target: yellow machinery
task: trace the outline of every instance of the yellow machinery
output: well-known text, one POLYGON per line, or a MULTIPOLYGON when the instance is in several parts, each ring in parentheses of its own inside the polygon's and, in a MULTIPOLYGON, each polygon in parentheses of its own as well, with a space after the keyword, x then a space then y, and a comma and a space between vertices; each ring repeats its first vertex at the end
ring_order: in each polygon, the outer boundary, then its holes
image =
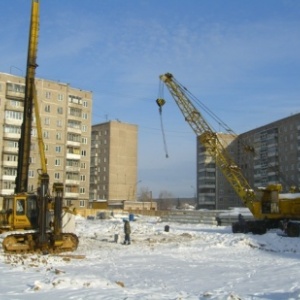
POLYGON ((59 183, 53 184, 53 191, 54 197, 51 198, 49 190, 49 178, 43 143, 41 125, 35 87, 35 70, 37 66, 36 61, 39 27, 39 0, 32 0, 31 16, 27 62, 23 119, 21 130, 21 136, 19 142, 18 163, 16 181, 15 194, 4 198, 3 203, 3 210, 0 215, 0 233, 11 231, 24 231, 7 234, 3 241, 3 247, 6 252, 16 253, 17 252, 28 252, 41 251, 44 253, 52 252, 73 251, 78 247, 78 238, 74 233, 62 233, 62 213, 63 185, 59 183), (41 169, 39 175, 38 189, 36 194, 27 192, 30 155, 31 133, 32 126, 33 108, 35 106, 35 113, 38 136, 38 140, 41 163, 41 169))
MULTIPOLYGON (((175 79, 172 74, 167 73, 160 76, 160 80, 166 85, 168 89, 182 113, 185 119, 189 124, 207 151, 215 160, 216 165, 221 171, 245 205, 247 206, 255 218, 255 221, 248 221, 246 225, 242 221, 232 225, 233 232, 243 232, 250 231, 254 233, 265 233, 268 228, 280 226, 281 223, 288 236, 300 236, 300 209, 300 194, 280 194, 281 188, 281 184, 270 185, 255 192, 249 185, 247 181, 244 177, 240 169, 229 155, 219 139, 217 133, 213 131, 207 122, 188 97, 189 91, 175 79)), ((165 102, 161 97, 156 101, 161 110, 165 102)))

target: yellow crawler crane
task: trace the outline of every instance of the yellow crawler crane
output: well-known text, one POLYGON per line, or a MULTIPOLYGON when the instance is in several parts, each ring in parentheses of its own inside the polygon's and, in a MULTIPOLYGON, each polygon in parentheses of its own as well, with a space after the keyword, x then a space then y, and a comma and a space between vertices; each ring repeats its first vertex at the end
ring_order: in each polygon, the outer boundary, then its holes
POLYGON ((62 228, 62 219, 63 209, 62 205, 63 193, 63 184, 57 182, 53 186, 53 198, 51 198, 49 190, 49 176, 47 172, 47 166, 42 135, 42 132, 35 86, 35 74, 39 27, 39 0, 32 0, 31 16, 27 62, 23 119, 19 144, 18 162, 16 182, 15 194, 4 198, 3 203, 3 210, 0 216, 0 232, 5 234, 2 244, 4 251, 9 253, 30 252, 55 253, 76 250, 79 242, 77 236, 72 233, 63 233, 62 228), (38 136, 38 142, 41 161, 41 168, 39 175, 38 189, 36 194, 27 192, 30 151, 33 107, 35 107, 35 113, 38 136))
MULTIPOLYGON (((167 73, 160 76, 160 80, 166 85, 168 89, 182 113, 185 119, 193 130, 201 143, 206 149, 209 154, 214 158, 216 165, 221 171, 245 205, 251 212, 256 220, 246 222, 242 221, 232 224, 232 228, 233 232, 251 232, 259 234, 263 234, 270 228, 281 227, 289 237, 300 236, 300 194, 280 194, 282 185, 278 184, 270 185, 265 188, 254 191, 250 186, 239 168, 224 147, 219 138, 216 132, 214 132, 208 123, 192 102, 190 98, 192 94, 171 75, 173 74, 167 73)), ((165 103, 165 99, 159 98, 156 101, 160 109, 165 103)))

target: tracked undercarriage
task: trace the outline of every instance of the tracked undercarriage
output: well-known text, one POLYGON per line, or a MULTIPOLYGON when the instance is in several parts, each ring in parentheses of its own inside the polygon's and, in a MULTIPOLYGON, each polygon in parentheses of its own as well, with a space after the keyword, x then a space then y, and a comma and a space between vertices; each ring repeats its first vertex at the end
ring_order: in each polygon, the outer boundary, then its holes
POLYGON ((34 252, 47 254, 50 253, 57 253, 74 251, 77 249, 79 242, 78 238, 75 234, 71 233, 62 233, 60 237, 56 237, 50 232, 46 233, 44 241, 40 239, 40 235, 36 232, 30 232, 28 233, 15 233, 7 235, 4 239, 2 243, 3 248, 6 253, 32 253, 34 252))

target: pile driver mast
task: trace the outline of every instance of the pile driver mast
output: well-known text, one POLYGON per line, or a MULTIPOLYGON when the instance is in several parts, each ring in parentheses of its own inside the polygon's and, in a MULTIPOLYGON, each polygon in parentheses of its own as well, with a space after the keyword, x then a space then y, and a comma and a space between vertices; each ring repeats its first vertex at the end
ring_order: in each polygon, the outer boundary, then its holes
POLYGON ((39 29, 39 0, 32 0, 31 16, 30 25, 29 41, 27 59, 26 75, 25 84, 25 93, 24 106, 23 121, 21 131, 22 133, 19 142, 19 153, 23 154, 18 156, 18 162, 15 192, 16 193, 26 192, 28 185, 28 176, 30 156, 31 134, 32 123, 33 109, 33 105, 35 90, 35 70, 37 66, 36 60, 37 54, 38 39, 39 29))
MULTIPOLYGON (((276 184, 270 185, 256 192, 251 188, 248 182, 242 174, 241 170, 230 156, 219 139, 217 133, 213 131, 210 126, 189 98, 189 91, 175 79, 172 74, 167 73, 160 76, 160 80, 166 85, 168 89, 182 113, 185 119, 193 130, 201 143, 209 154, 215 161, 216 165, 221 171, 232 187, 243 202, 250 210, 256 220, 248 224, 248 230, 257 233, 264 233, 267 228, 279 226, 280 221, 287 220, 287 232, 289 236, 300 236, 300 223, 297 221, 300 220, 300 195, 295 194, 291 195, 285 194, 278 194, 281 190, 281 184, 276 184)), ((165 102, 161 97, 156 101, 161 110, 165 102)), ((232 231, 239 231, 237 223, 232 231)))
POLYGON ((78 245, 78 239, 76 235, 72 233, 62 233, 62 211, 63 185, 59 183, 53 184, 54 199, 51 199, 49 189, 49 176, 47 172, 47 168, 38 103, 35 85, 35 75, 39 28, 39 0, 32 0, 30 27, 25 86, 25 91, 23 121, 21 129, 21 134, 19 142, 18 159, 15 194, 4 198, 4 207, 3 216, 0 225, 0 232, 19 230, 25 231, 23 233, 11 233, 4 238, 2 243, 3 247, 6 252, 31 252, 35 251, 52 252, 72 251, 76 249, 78 245), (35 107, 35 112, 41 168, 39 171, 37 194, 27 192, 28 182, 28 175, 30 160, 30 151, 33 113, 33 107, 35 107), (52 207, 51 203, 54 203, 54 214, 51 213, 52 207))

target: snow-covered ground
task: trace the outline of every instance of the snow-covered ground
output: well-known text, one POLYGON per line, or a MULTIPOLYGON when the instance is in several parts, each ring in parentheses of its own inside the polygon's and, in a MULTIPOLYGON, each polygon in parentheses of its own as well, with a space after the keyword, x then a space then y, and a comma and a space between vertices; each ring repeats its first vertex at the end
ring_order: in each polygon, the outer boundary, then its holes
POLYGON ((283 237, 272 231, 262 236, 249 234, 232 234, 230 227, 171 223, 161 223, 157 218, 140 217, 131 223, 132 233, 132 245, 123 245, 123 224, 121 215, 108 220, 88 220, 78 217, 76 221, 76 232, 80 239, 80 245, 76 252, 59 256, 45 255, 5 255, 1 249, 0 269, 1 273, 0 290, 0 299, 120 299, 224 299, 228 300, 239 299, 278 299, 300 299, 300 239, 283 237), (114 243, 115 233, 119 233, 119 243, 114 243), (169 232, 164 231, 166 224, 170 226, 169 232))

